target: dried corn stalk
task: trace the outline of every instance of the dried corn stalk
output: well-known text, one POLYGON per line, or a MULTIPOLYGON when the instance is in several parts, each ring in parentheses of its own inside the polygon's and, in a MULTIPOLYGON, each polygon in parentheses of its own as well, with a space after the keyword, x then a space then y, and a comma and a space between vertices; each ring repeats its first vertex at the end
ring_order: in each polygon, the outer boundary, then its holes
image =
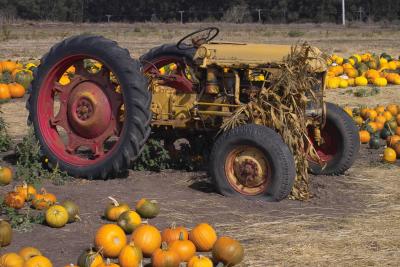
POLYGON ((314 158, 318 157, 315 152, 312 145, 306 145, 306 142, 310 143, 307 133, 307 127, 308 123, 305 113, 307 99, 306 95, 312 98, 315 98, 312 88, 320 81, 317 77, 317 74, 313 72, 310 61, 319 64, 324 62, 324 59, 306 43, 303 44, 292 47, 291 52, 284 60, 278 73, 265 83, 257 96, 248 103, 243 105, 235 111, 234 115, 226 121, 222 127, 223 130, 230 129, 242 124, 249 123, 254 123, 261 124, 274 129, 281 134, 285 142, 291 150, 294 156, 296 166, 297 174, 294 186, 291 193, 291 198, 302 200, 306 200, 310 197, 309 186, 309 179, 307 170, 308 166, 307 154, 314 158))

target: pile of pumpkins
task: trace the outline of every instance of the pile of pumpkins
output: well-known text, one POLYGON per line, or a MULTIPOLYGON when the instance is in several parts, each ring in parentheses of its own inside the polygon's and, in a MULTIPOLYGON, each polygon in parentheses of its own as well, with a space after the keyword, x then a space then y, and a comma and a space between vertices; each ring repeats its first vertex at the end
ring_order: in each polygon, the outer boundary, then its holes
MULTIPOLYGON (((47 192, 43 187, 38 193, 34 186, 24 182, 21 184, 16 186, 13 191, 7 193, 4 198, 3 203, 10 208, 21 209, 29 202, 31 207, 37 210, 45 210, 45 219, 48 226, 58 228, 65 226, 67 223, 71 223, 80 220, 79 213, 79 208, 72 200, 65 200, 60 205, 56 204, 57 198, 54 194, 47 192)), ((8 185, 12 180, 13 173, 11 168, 7 167, 0 167, 0 185, 8 185)))
POLYGON ((328 89, 342 88, 346 88, 349 86, 364 86, 371 84, 380 87, 386 86, 388 84, 400 85, 400 61, 385 53, 383 53, 379 56, 371 53, 366 53, 364 54, 355 54, 346 59, 340 56, 334 54, 327 59, 328 68, 326 85, 328 89))
POLYGON ((147 221, 141 220, 154 218, 159 212, 158 202, 145 199, 138 200, 134 212, 126 203, 119 203, 115 198, 110 198, 112 202, 107 206, 104 216, 107 220, 115 222, 102 225, 96 232, 94 240, 95 247, 85 250, 78 259, 78 267, 135 267, 142 266, 144 258, 150 258, 152 267, 178 267, 184 264, 189 267, 213 267, 213 262, 220 266, 233 266, 238 264, 243 260, 244 254, 243 248, 239 242, 229 237, 218 237, 214 228, 206 223, 201 223, 195 226, 190 232, 184 227, 173 224, 161 232, 147 221), (203 254, 211 251, 212 259, 203 254), (131 234, 130 239, 126 236, 131 234))
POLYGON ((3 254, 0 258, 0 266, 5 267, 53 267, 52 262, 40 252, 37 248, 31 247, 24 247, 17 252, 19 253, 12 252, 3 254))
POLYGON ((352 109, 348 107, 344 107, 344 109, 353 119, 360 129, 359 132, 361 144, 368 144, 370 149, 378 149, 383 146, 381 140, 384 140, 385 146, 383 153, 383 159, 385 162, 392 163, 396 162, 396 158, 400 158, 400 106, 396 104, 390 104, 386 106, 379 105, 375 107, 361 107, 352 109))
POLYGON ((12 61, 0 61, 0 100, 7 100, 13 98, 20 98, 24 96, 33 79, 32 69, 37 66, 33 63, 28 63, 24 65, 20 63, 12 61))

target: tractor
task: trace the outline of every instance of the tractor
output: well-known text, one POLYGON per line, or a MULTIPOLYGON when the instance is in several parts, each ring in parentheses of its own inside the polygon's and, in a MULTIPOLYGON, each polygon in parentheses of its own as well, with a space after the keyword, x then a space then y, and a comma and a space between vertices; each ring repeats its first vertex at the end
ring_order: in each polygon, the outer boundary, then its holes
MULTIPOLYGON (((294 157, 290 150, 276 130, 259 124, 249 123, 221 132, 221 125, 242 105, 251 99, 268 79, 268 75, 279 69, 283 59, 291 52, 291 46, 283 45, 219 42, 213 41, 220 31, 217 27, 208 27, 194 32, 184 37, 175 44, 166 44, 153 48, 137 60, 131 58, 128 50, 122 48, 115 42, 100 36, 82 35, 71 37, 53 46, 49 52, 43 56, 35 73, 30 96, 27 103, 29 118, 41 148, 41 152, 48 160, 50 166, 57 166, 72 176, 93 179, 103 179, 117 175, 133 166, 151 134, 165 139, 167 145, 179 138, 194 140, 201 137, 213 143, 209 158, 208 171, 218 190, 222 195, 278 201, 287 197, 291 191, 296 175, 294 157)), ((357 156, 359 148, 358 130, 350 117, 339 107, 323 100, 325 86, 326 66, 316 66, 315 70, 320 80, 317 87, 312 89, 317 99, 311 99, 305 113, 313 120, 323 142, 315 142, 314 147, 321 161, 309 160, 309 171, 316 174, 329 175, 339 175, 351 167, 357 156)), ((310 140, 314 140, 314 131, 310 131, 310 140)))

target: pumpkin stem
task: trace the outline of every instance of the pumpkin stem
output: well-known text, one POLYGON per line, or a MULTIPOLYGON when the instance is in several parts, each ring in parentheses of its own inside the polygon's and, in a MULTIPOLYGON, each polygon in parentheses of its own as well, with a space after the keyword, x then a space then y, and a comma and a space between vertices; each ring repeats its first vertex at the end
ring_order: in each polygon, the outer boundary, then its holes
POLYGON ((75 219, 78 221, 82 221, 81 217, 79 215, 75 215, 75 219))
POLYGON ((162 242, 161 247, 162 250, 168 250, 168 246, 167 242, 162 242))
POLYGON ((107 258, 106 261, 106 266, 111 265, 111 262, 109 258, 107 258))
POLYGON ((113 203, 114 206, 118 207, 120 205, 118 201, 114 198, 110 196, 108 196, 108 200, 109 198, 113 203))
POLYGON ((148 220, 144 220, 140 223, 145 224, 149 224, 149 221, 148 220))
POLYGON ((183 241, 184 239, 184 233, 181 231, 180 230, 179 236, 179 240, 183 241))
POLYGON ((47 192, 45 188, 43 186, 40 191, 42 195, 43 193, 43 195, 47 194, 47 192))
POLYGON ((135 245, 134 241, 132 240, 127 244, 130 246, 134 247, 135 245))
POLYGON ((176 224, 177 223, 173 222, 171 224, 171 229, 174 229, 172 230, 176 229, 176 224))
POLYGON ((26 181, 23 181, 22 186, 23 184, 23 188, 27 188, 28 187, 28 183, 27 185, 26 181))

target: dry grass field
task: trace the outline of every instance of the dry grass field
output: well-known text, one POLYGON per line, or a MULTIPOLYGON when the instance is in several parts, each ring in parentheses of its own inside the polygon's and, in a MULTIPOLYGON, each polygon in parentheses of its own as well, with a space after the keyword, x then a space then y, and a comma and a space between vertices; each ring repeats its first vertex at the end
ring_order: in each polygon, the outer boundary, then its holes
MULTIPOLYGON (((225 198, 215 193, 203 173, 183 173, 176 171, 168 171, 159 173, 131 172, 127 179, 100 181, 74 180, 63 186, 47 185, 57 196, 75 198, 82 209, 82 222, 69 225, 63 229, 55 230, 45 226, 36 226, 33 232, 17 234, 12 245, 3 251, 15 250, 23 246, 34 245, 41 249, 53 260, 56 267, 76 260, 80 251, 91 243, 95 229, 102 223, 100 216, 107 202, 106 197, 112 194, 131 204, 142 196, 158 199, 161 204, 161 214, 153 223, 162 228, 174 221, 191 227, 201 221, 208 221, 215 225, 219 233, 235 237, 243 243, 246 255, 243 266, 400 266, 400 166, 381 163, 379 152, 373 152, 363 147, 356 163, 345 175, 336 177, 312 176, 314 198, 307 202, 286 200, 279 203, 267 203, 225 198)), ((68 36, 83 33, 100 34, 117 41, 122 46, 128 48, 132 56, 136 58, 151 48, 163 43, 174 42, 194 30, 208 25, 204 24, 87 24, 80 25, 64 24, 26 23, 9 26, 10 34, 8 41, 0 41, 0 59, 26 60, 40 57, 55 43, 68 36)), ((353 53, 370 51, 378 53, 385 52, 396 56, 400 55, 400 28, 375 25, 355 25, 345 28, 334 25, 250 25, 212 24, 222 29, 218 40, 242 42, 251 42, 293 44, 303 39, 329 53, 336 53, 347 56, 353 53)), ((326 91, 327 101, 349 106, 385 104, 392 102, 400 103, 400 87, 388 87, 382 89, 380 94, 370 97, 357 97, 344 93, 345 89, 326 91)), ((11 134, 18 141, 26 132, 26 114, 24 101, 11 101, 1 106, 11 134)), ((1 194, 11 188, 0 188, 1 194)))

